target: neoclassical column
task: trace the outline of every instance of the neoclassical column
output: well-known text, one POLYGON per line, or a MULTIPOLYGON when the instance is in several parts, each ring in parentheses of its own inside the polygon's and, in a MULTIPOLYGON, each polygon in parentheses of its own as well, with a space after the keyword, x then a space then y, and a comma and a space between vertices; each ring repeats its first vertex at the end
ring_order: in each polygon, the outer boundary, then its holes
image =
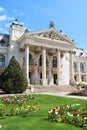
POLYGON ((73 59, 73 53, 74 52, 70 51, 70 84, 73 84, 74 82, 74 72, 73 59))
POLYGON ((46 72, 46 50, 47 49, 43 48, 42 53, 42 83, 43 87, 45 85, 47 85, 46 72))
POLYGON ((57 85, 61 84, 60 83, 60 70, 61 68, 60 65, 61 67, 60 62, 60 50, 57 50, 57 85))
POLYGON ((29 80, 29 46, 27 44, 25 47, 25 72, 27 76, 28 82, 29 80))

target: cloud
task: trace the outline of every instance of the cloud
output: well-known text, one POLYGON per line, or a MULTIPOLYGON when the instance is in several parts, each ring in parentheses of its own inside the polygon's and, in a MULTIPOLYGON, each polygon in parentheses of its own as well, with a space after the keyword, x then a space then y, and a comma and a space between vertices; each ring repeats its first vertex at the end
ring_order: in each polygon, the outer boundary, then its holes
POLYGON ((4 29, 0 28, 0 31, 4 29))
POLYGON ((6 10, 2 7, 0 7, 0 12, 4 11, 6 10))
POLYGON ((15 9, 14 12, 17 12, 17 9, 15 9))
POLYGON ((8 33, 8 30, 10 25, 14 19, 14 16, 10 16, 5 8, 2 8, 0 5, 0 33, 8 33))
POLYGON ((0 17, 0 21, 5 21, 7 19, 7 15, 5 14, 6 15, 1 15, 0 17))
POLYGON ((22 11, 20 14, 22 17, 24 15, 22 11))
POLYGON ((5 26, 8 27, 9 27, 11 23, 6 23, 5 26))
POLYGON ((24 25, 24 22, 21 22, 22 25, 24 25))
POLYGON ((14 17, 8 17, 8 20, 14 20, 14 17))

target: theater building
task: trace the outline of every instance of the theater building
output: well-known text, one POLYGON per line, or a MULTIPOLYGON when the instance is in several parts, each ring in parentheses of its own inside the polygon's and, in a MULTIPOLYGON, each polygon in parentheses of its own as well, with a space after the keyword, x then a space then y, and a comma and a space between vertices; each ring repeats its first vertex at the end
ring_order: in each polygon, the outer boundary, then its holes
POLYGON ((0 74, 3 72, 8 65, 10 60, 12 56, 15 56, 16 59, 19 63, 21 67, 26 74, 28 80, 30 84, 40 84, 44 86, 45 85, 55 85, 53 84, 62 85, 68 85, 73 83, 74 81, 79 82, 86 82, 87 80, 87 58, 85 54, 83 49, 79 48, 76 48, 75 45, 74 41, 69 39, 62 31, 58 32, 54 27, 53 23, 51 22, 49 27, 47 30, 37 31, 32 31, 24 30, 24 28, 17 19, 16 21, 10 25, 9 34, 0 34, 0 74))

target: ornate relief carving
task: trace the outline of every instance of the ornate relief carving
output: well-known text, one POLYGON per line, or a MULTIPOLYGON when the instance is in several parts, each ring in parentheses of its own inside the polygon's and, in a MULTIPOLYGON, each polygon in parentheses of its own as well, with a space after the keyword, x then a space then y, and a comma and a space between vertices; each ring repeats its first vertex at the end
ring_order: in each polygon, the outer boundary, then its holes
POLYGON ((43 32, 35 34, 32 34, 32 36, 34 36, 46 38, 53 39, 54 40, 67 41, 67 40, 63 38, 63 37, 58 35, 58 34, 53 31, 49 31, 47 32, 43 32))

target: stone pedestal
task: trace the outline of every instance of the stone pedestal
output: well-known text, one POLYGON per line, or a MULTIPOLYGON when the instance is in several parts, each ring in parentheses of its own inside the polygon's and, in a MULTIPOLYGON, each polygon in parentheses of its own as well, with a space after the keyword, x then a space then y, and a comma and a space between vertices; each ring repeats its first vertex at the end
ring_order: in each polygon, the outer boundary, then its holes
POLYGON ((49 85, 54 85, 53 81, 55 80, 51 79, 50 78, 49 85))
POLYGON ((42 79, 41 82, 42 85, 45 86, 47 85, 47 79, 42 79))

